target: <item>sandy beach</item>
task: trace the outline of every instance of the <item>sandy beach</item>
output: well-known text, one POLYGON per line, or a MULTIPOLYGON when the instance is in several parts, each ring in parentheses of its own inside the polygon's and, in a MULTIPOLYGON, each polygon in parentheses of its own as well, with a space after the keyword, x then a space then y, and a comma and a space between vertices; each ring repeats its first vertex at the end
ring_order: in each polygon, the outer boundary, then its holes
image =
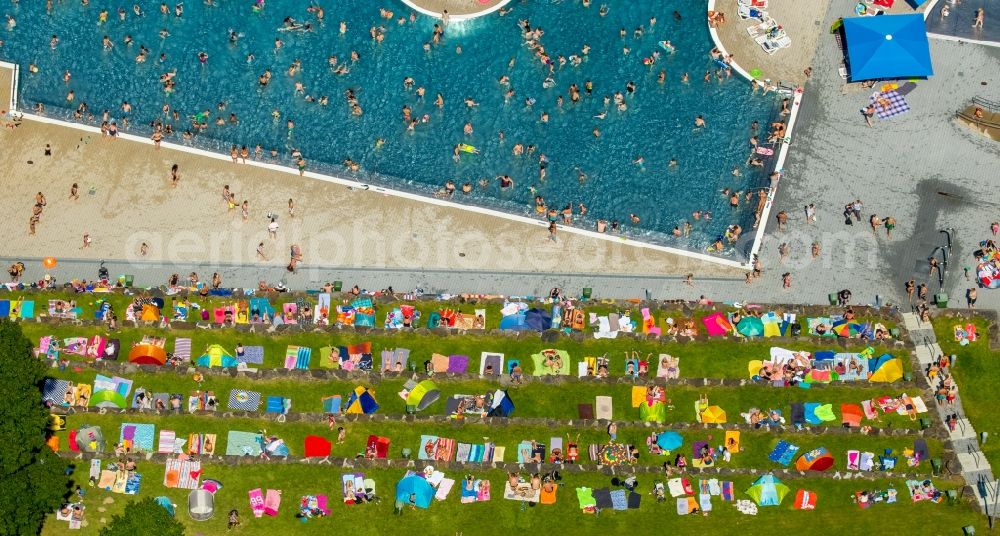
POLYGON ((0 161, 10 180, 0 207, 12 222, 9 237, 0 247, 0 257, 49 256, 67 258, 156 260, 182 265, 186 260, 273 266, 287 264, 292 244, 301 246, 305 263, 345 266, 601 272, 680 274, 693 272, 703 276, 740 276, 737 270, 615 242, 559 233, 556 242, 550 241, 545 227, 338 186, 305 177, 191 154, 121 139, 111 140, 76 129, 25 120, 17 129, 5 129, 0 137, 5 148, 0 161), (36 192, 43 191, 48 201, 34 236, 28 236, 28 223, 36 192), (248 200, 249 216, 245 222, 239 207, 229 210, 221 195, 227 183, 240 201, 248 200), (277 238, 268 236, 268 212, 279 216, 277 238), (170 186, 170 167, 177 163, 182 177, 176 188, 170 186), (68 198, 72 183, 79 184, 80 200, 68 198), (266 260, 257 256, 257 245, 263 241, 266 260), (288 215, 288 199, 295 200, 294 218, 288 215), (82 249, 84 232, 92 238, 91 246, 82 249), (51 144, 53 156, 44 156, 44 145, 51 144), (141 243, 149 245, 146 256, 140 256, 141 243))
POLYGON ((754 20, 741 20, 738 15, 738 0, 716 0, 716 10, 726 14, 726 22, 716 28, 721 42, 728 52, 734 55, 734 60, 746 70, 761 69, 763 78, 802 86, 806 79, 804 72, 812 63, 820 33, 820 24, 829 9, 830 0, 814 0, 807 2, 788 0, 769 0, 767 13, 781 25, 792 40, 793 45, 769 55, 747 35, 746 28, 758 22, 754 20))

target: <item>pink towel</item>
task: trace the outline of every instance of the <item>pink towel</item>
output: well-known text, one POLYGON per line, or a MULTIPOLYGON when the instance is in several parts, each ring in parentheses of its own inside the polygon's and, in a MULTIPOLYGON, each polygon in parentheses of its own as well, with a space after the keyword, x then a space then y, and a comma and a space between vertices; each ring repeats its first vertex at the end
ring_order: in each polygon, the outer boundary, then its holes
POLYGON ((317 508, 323 512, 327 515, 329 515, 330 511, 327 505, 327 500, 328 500, 326 495, 316 495, 317 503, 317 508))
POLYGON ((281 490, 268 489, 266 492, 266 496, 264 502, 264 513, 272 517, 277 516, 281 500, 281 490))
POLYGON ((260 518, 264 511, 264 500, 260 487, 249 491, 249 501, 254 517, 260 518))

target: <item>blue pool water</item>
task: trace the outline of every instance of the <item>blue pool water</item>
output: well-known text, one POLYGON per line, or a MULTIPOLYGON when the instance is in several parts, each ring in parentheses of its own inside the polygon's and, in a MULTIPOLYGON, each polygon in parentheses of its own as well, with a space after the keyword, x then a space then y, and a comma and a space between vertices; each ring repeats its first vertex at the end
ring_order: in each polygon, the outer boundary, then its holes
POLYGON ((751 96, 747 82, 737 77, 704 83, 704 73, 716 67, 707 54, 712 46, 704 21, 704 8, 685 0, 603 0, 611 10, 605 18, 598 15, 599 1, 585 9, 578 0, 513 1, 514 13, 448 25, 442 44, 424 52, 436 21, 426 17, 399 25, 395 19, 410 14, 398 0, 325 0, 325 22, 319 25, 302 0, 268 0, 262 14, 252 14, 252 1, 185 2, 183 17, 159 14, 159 2, 141 2, 144 15, 136 17, 125 0, 57 3, 50 15, 41 0, 3 6, 17 26, 0 30, 0 57, 21 64, 20 99, 25 110, 41 102, 49 115, 66 115, 83 101, 99 124, 103 109, 123 127, 122 101, 132 104, 130 131, 148 135, 151 121, 159 118, 173 124, 176 142, 197 112, 211 109, 212 123, 190 143, 228 153, 230 144, 276 148, 285 163, 292 148, 300 148, 312 169, 352 175, 341 163, 348 158, 360 164, 362 180, 432 194, 448 180, 474 185, 473 194, 455 193, 455 200, 534 215, 533 185, 551 208, 584 203, 590 212, 577 223, 591 227, 596 219, 620 220, 629 233, 683 248, 702 249, 736 221, 749 236, 756 201, 744 202, 734 211, 720 189, 746 190, 763 185, 762 170, 745 166, 751 121, 757 120, 765 132, 777 102, 771 97, 751 96), (540 41, 551 56, 579 54, 585 44, 591 47, 581 65, 556 68, 553 88, 543 87, 547 72, 524 42, 518 20, 527 19, 545 32, 540 41), (604 105, 603 96, 625 91, 629 80, 637 86, 625 112, 604 105), (312 33, 278 31, 287 16, 314 24, 312 33), (408 133, 401 112, 404 105, 430 120, 408 133), (691 238, 674 239, 669 232, 686 220, 695 224, 691 238), (159 76, 176 68, 174 94, 165 94, 159 76), (331 55, 349 64, 349 74, 335 75, 327 63, 331 55), (329 105, 308 102, 294 90, 299 81, 311 97, 329 96, 329 105), (451 150, 461 142, 477 147, 480 154, 463 153, 456 164, 451 150), (344 95, 353 88, 364 115, 354 117, 344 95), (515 142, 539 147, 534 155, 513 156, 515 142), (515 96, 506 103, 499 76, 508 75, 515 96), (514 179, 516 187, 501 191, 496 177, 505 173, 514 179), (574 83, 581 87, 582 101, 571 104, 567 87, 574 83), (214 118, 235 113, 240 122, 216 127, 214 118), (368 35, 373 24, 385 27, 381 45, 368 35), (546 181, 539 181, 539 153, 548 157, 546 181), (180 113, 180 122, 161 114, 165 102, 180 113), (692 221, 695 210, 712 211, 712 221, 692 221), (258 78, 267 68, 274 74, 269 86, 259 87, 258 78), (668 38, 678 51, 669 55, 657 44, 668 38), (650 69, 641 61, 655 52, 663 54, 650 69), (141 45, 150 50, 146 63, 135 62, 141 45), (380 19, 380 6, 395 11, 393 20, 380 19), (302 69, 292 77, 286 72, 296 58, 302 69), (693 129, 698 114, 708 122, 707 129, 693 129), (433 103, 437 92, 446 102, 440 111, 433 103), (414 77, 415 88, 403 88, 406 76, 414 77), (480 104, 470 109, 462 101, 468 96, 480 104), (593 96, 583 91, 586 80, 593 82, 593 96), (109 51, 101 45, 106 34, 114 45, 109 51), (99 24, 100 10, 109 10, 107 22, 99 24), (632 212, 642 219, 636 227, 628 221, 632 212), (638 39, 632 33, 641 24, 646 32, 638 39), (465 123, 473 124, 472 136, 462 133, 465 123), (414 91, 419 85, 427 89, 423 100, 414 91), (744 177, 735 178, 731 170, 738 164, 744 177), (339 33, 339 21, 347 21, 347 34, 339 33), (350 63, 351 50, 360 53, 360 61, 350 63), (75 101, 67 107, 67 91, 75 92, 75 101), (666 70, 666 82, 657 83, 659 70, 666 70), (119 5, 127 11, 123 23, 117 15, 119 5), (197 56, 202 50, 209 55, 203 66, 197 56), (53 33, 60 39, 54 50, 49 44, 53 33), (69 84, 62 81, 65 70, 72 72, 69 84), (578 181, 578 169, 587 174, 585 182, 578 181), (296 123, 289 136, 286 120, 296 123), (240 36, 231 44, 230 29, 240 36), (632 163, 641 154, 644 166, 632 163), (679 81, 688 72, 690 83, 679 81))

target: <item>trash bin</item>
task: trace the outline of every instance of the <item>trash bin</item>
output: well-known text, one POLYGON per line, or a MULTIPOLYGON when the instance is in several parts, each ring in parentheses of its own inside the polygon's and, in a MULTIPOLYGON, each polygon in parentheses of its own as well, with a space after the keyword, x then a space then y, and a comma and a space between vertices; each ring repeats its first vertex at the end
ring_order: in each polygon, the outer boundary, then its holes
POLYGON ((939 293, 934 295, 934 301, 938 308, 947 308, 949 296, 945 293, 939 293))
POLYGON ((931 426, 931 420, 928 418, 920 418, 919 421, 920 429, 923 430, 929 429, 931 426))
POLYGON ((930 462, 933 474, 936 475, 940 475, 942 468, 942 460, 939 458, 931 458, 930 462))
POLYGON ((134 282, 134 275, 130 274, 126 274, 124 277, 124 286, 127 287, 132 287, 134 282))
POLYGON ((889 332, 892 337, 892 338, 897 339, 900 337, 901 332, 899 328, 898 327, 894 327, 889 330, 889 332))
POLYGON ((907 382, 909 382, 913 381, 913 374, 908 371, 903 374, 903 380, 907 382))
POLYGON ((582 289, 581 300, 590 300, 592 295, 592 288, 588 287, 586 287, 582 289))
POLYGON ((962 528, 964 536, 973 536, 975 533, 975 527, 971 525, 966 526, 962 528))
POLYGON ((333 282, 333 290, 336 292, 341 292, 343 284, 342 281, 337 280, 333 282))
POLYGON ((837 293, 832 293, 828 294, 828 299, 831 306, 835 306, 838 305, 838 297, 837 293))

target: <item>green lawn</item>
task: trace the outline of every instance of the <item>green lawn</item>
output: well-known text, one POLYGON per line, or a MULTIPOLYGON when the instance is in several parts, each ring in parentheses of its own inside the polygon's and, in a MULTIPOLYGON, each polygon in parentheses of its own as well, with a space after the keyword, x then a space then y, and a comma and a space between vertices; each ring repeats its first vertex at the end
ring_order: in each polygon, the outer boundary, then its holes
MULTIPOLYGON (((787 420, 789 416, 789 404, 795 402, 833 403, 835 415, 839 416, 841 403, 859 404, 864 400, 886 395, 899 395, 894 387, 859 383, 832 385, 814 389, 784 388, 753 384, 735 388, 715 385, 710 387, 668 386, 665 393, 675 408, 667 412, 667 422, 695 422, 694 405, 700 395, 707 395, 711 404, 721 406, 727 413, 729 422, 743 422, 739 415, 754 406, 763 410, 780 409, 787 420)), ((352 381, 317 379, 310 376, 270 380, 231 377, 227 375, 207 375, 202 385, 203 390, 212 390, 220 401, 220 409, 225 410, 230 389, 246 389, 260 392, 262 396, 275 395, 290 398, 294 412, 323 412, 322 401, 323 396, 341 394, 345 402, 348 394, 359 384, 373 388, 380 406, 380 414, 405 414, 405 402, 397 395, 403 388, 405 378, 382 378, 375 384, 360 379, 352 381)), ((515 405, 514 417, 539 417, 565 420, 578 418, 577 405, 585 403, 594 404, 596 396, 611 396, 613 401, 613 416, 616 420, 639 421, 638 410, 631 407, 631 385, 579 382, 574 381, 559 385, 532 382, 510 388, 509 393, 515 405)), ((141 386, 153 392, 179 393, 185 396, 198 387, 190 374, 172 373, 137 373, 126 375, 133 383, 133 391, 141 386)), ((499 383, 493 380, 457 379, 438 376, 435 381, 441 392, 441 399, 422 413, 429 415, 444 415, 444 400, 454 394, 475 395, 498 389, 499 383)), ((77 371, 70 369, 61 372, 53 369, 52 376, 77 383, 93 383, 96 373, 93 369, 82 367, 77 371)), ((919 422, 898 414, 881 414, 881 425, 896 428, 918 428, 919 422)), ((828 423, 835 426, 840 424, 839 420, 828 423)), ((934 418, 930 412, 923 416, 934 418)))
POLYGON ((996 411, 1000 404, 1000 352, 991 350, 988 342, 989 334, 998 328, 981 317, 975 317, 972 321, 977 327, 978 340, 963 347, 955 341, 953 327, 960 322, 964 325, 970 321, 938 315, 933 321, 934 330, 939 345, 946 354, 958 356, 952 371, 958 386, 966 416, 972 423, 975 429, 980 432, 986 431, 990 436, 987 443, 981 445, 982 451, 993 467, 1000 467, 1000 414, 996 411))
MULTIPOLYGON (((381 351, 385 349, 406 348, 411 351, 409 362, 421 370, 434 353, 445 355, 459 354, 470 356, 469 373, 477 373, 482 352, 501 352, 508 360, 517 359, 527 375, 535 369, 530 356, 548 347, 567 351, 572 359, 571 374, 576 374, 576 363, 586 357, 606 356, 610 362, 609 371, 613 376, 624 375, 626 359, 634 356, 649 362, 651 374, 655 375, 659 355, 664 353, 679 357, 681 377, 749 379, 748 361, 769 359, 769 349, 774 346, 806 351, 826 350, 847 352, 863 350, 866 346, 855 341, 844 348, 817 340, 803 343, 786 340, 768 340, 746 341, 723 339, 701 342, 675 342, 641 339, 596 339, 589 337, 577 340, 563 334, 552 342, 543 342, 537 333, 518 336, 506 335, 468 334, 444 336, 407 331, 360 333, 350 330, 327 332, 300 332, 291 334, 245 333, 232 329, 188 329, 122 328, 111 336, 121 339, 120 361, 127 361, 127 350, 145 335, 159 336, 167 339, 166 351, 174 351, 174 337, 192 338, 192 358, 198 358, 210 344, 220 344, 233 354, 238 343, 248 346, 262 346, 264 350, 264 368, 280 368, 284 366, 285 351, 289 345, 307 346, 313 349, 312 366, 317 368, 320 359, 318 349, 325 346, 348 345, 363 342, 371 342, 375 368, 381 367, 381 351)), ((24 334, 36 345, 42 336, 51 335, 59 339, 109 334, 100 326, 51 325, 36 323, 24 323, 24 334)), ((910 368, 903 350, 880 348, 875 353, 893 352, 903 357, 904 369, 910 368)), ((81 356, 65 354, 69 359, 84 360, 81 356)))
MULTIPOLYGON (((139 496, 167 496, 178 506, 177 519, 184 523, 192 534, 225 534, 227 511, 237 508, 244 524, 232 534, 256 535, 337 533, 374 534, 556 534, 570 528, 577 535, 650 534, 654 531, 683 535, 788 533, 861 535, 886 534, 890 525, 892 534, 927 534, 930 525, 934 534, 961 534, 961 526, 972 524, 985 534, 985 518, 965 503, 912 503, 901 479, 850 481, 826 479, 783 479, 792 491, 779 507, 762 507, 756 517, 742 515, 731 505, 714 496, 711 515, 676 516, 674 498, 658 504, 649 494, 654 477, 640 475, 638 491, 643 493, 640 509, 624 511, 603 510, 598 517, 580 513, 574 489, 581 486, 596 488, 610 486, 610 476, 566 471, 554 505, 527 507, 523 503, 502 499, 502 488, 506 475, 500 471, 485 469, 471 472, 478 478, 490 479, 493 499, 488 503, 460 504, 458 497, 463 472, 445 471, 457 483, 445 502, 435 501, 428 510, 405 510, 401 516, 393 515, 395 482, 403 476, 403 469, 368 469, 363 472, 376 481, 376 493, 383 498, 381 504, 349 505, 340 504, 340 477, 344 469, 329 466, 299 465, 205 466, 204 477, 218 479, 225 485, 216 495, 216 516, 207 522, 194 522, 186 515, 187 490, 165 489, 159 484, 163 468, 140 463, 145 478, 139 496), (247 490, 260 487, 282 490, 282 503, 278 517, 253 518, 248 505, 247 490), (332 516, 301 522, 294 517, 300 497, 305 494, 328 494, 332 516), (893 485, 898 492, 898 504, 877 504, 863 511, 849 499, 860 489, 886 489, 893 485), (792 509, 794 493, 800 487, 818 493, 817 509, 811 512, 792 509)), ((109 519, 133 498, 89 488, 85 498, 88 526, 79 534, 96 535, 101 518, 109 519)), ((66 535, 66 525, 51 518, 42 532, 47 535, 66 535)), ((743 499, 753 477, 733 477, 738 499, 743 499)), ((958 487, 960 482, 937 480, 940 490, 958 487)))
MULTIPOLYGON (((589 444, 605 444, 609 438, 604 427, 581 428, 562 425, 547 426, 541 425, 492 426, 474 423, 450 423, 381 421, 377 422, 364 421, 350 422, 342 420, 337 425, 344 426, 348 435, 343 445, 333 444, 333 457, 351 457, 364 451, 366 439, 369 435, 388 437, 391 441, 389 458, 401 458, 400 449, 407 448, 419 453, 421 435, 444 437, 467 443, 483 443, 485 438, 506 449, 505 462, 517 462, 516 445, 525 440, 548 444, 551 437, 579 436, 582 462, 588 463, 586 449, 589 444)), ((102 426, 110 451, 118 439, 121 422, 152 423, 159 429, 173 430, 180 438, 192 433, 217 434, 215 455, 225 454, 227 431, 256 432, 262 428, 284 440, 293 455, 301 456, 304 439, 309 435, 317 435, 335 441, 338 432, 324 423, 287 422, 282 423, 240 418, 219 419, 206 416, 178 415, 123 415, 109 414, 72 414, 68 418, 70 428, 86 425, 102 426)), ((727 464, 720 462, 720 467, 778 469, 784 468, 766 458, 780 439, 800 447, 800 454, 819 447, 826 447, 835 458, 835 469, 846 470, 846 452, 851 449, 880 454, 886 449, 893 449, 899 457, 897 472, 931 473, 929 463, 925 462, 915 468, 907 468, 901 454, 902 449, 913 447, 914 436, 876 436, 833 434, 821 435, 789 432, 745 431, 741 434, 742 450, 727 464)), ((618 442, 639 446, 640 454, 639 465, 660 466, 668 457, 649 454, 644 441, 657 428, 623 427, 618 431, 618 442)), ((693 442, 707 441, 714 447, 723 443, 723 431, 718 429, 700 429, 679 432, 686 442, 673 454, 682 453, 691 460, 693 442)), ((941 442, 928 437, 927 444, 932 456, 939 456, 942 451, 941 442)), ((59 433, 63 446, 68 444, 68 431, 59 433)))

